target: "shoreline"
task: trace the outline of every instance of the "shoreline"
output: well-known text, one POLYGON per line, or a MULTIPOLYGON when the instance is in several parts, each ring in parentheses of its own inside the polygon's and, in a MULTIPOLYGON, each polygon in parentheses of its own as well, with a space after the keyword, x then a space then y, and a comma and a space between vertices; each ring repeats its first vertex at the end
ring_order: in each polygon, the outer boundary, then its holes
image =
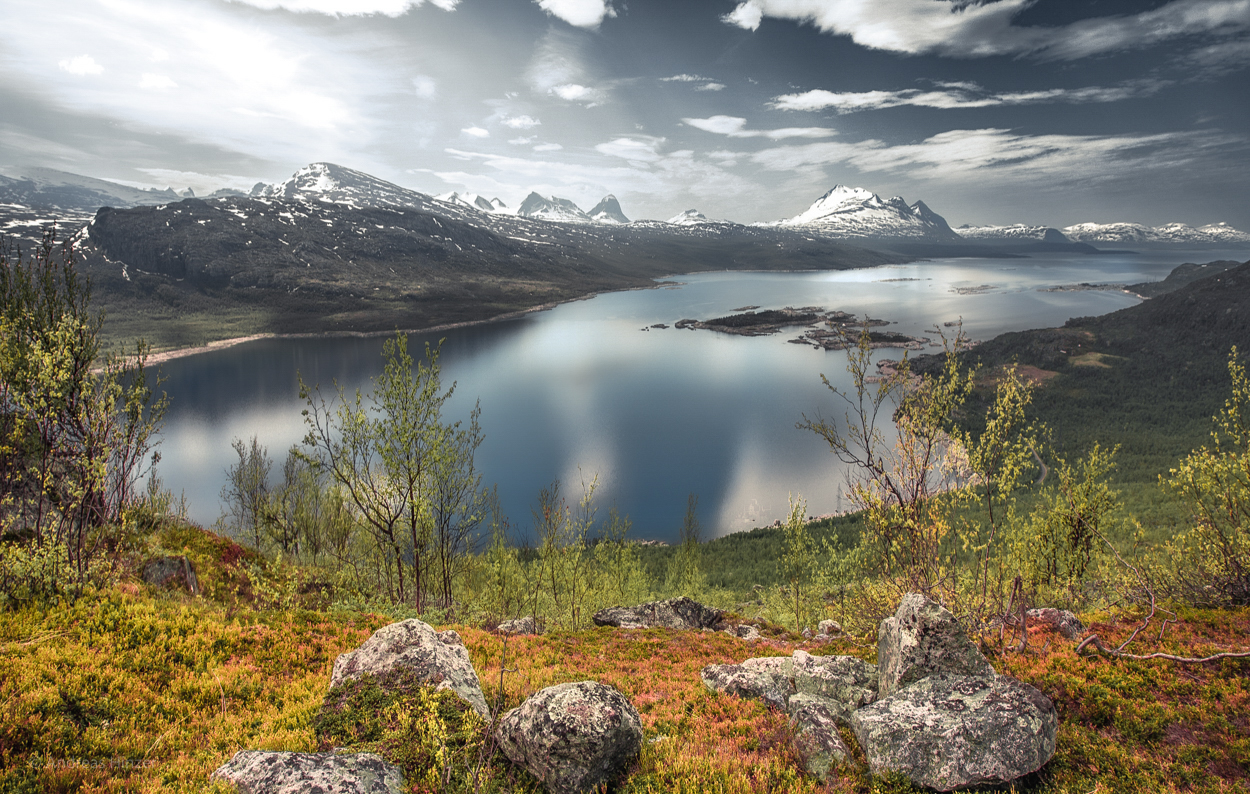
POLYGON ((551 310, 565 304, 592 299, 601 295, 619 292, 674 287, 673 281, 648 286, 630 287, 617 290, 598 291, 560 301, 550 302, 478 320, 469 320, 413 329, 394 329, 386 331, 352 331, 348 330, 292 333, 269 332, 212 341, 204 345, 166 350, 149 354, 145 361, 145 367, 166 362, 227 349, 239 345, 266 339, 319 339, 342 338, 368 338, 388 336, 398 333, 407 335, 432 333, 517 319, 533 313, 551 310))

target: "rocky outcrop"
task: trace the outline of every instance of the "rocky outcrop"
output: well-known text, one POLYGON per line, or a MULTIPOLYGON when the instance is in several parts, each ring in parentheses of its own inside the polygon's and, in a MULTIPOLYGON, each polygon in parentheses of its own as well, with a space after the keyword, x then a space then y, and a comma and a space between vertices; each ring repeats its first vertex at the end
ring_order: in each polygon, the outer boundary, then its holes
POLYGON ((632 629, 662 627, 680 630, 696 630, 706 628, 716 628, 724 615, 722 611, 702 604, 686 597, 657 601, 630 607, 612 607, 601 610, 592 617, 596 625, 632 629))
POLYGON ((900 772, 917 785, 942 790, 1004 784, 1040 769, 1054 754, 1058 719, 1052 702, 1034 687, 1005 676, 998 676, 950 612, 919 594, 905 595, 895 615, 882 622, 878 639, 879 667, 850 656, 817 656, 798 649, 792 656, 749 659, 737 665, 709 665, 702 670, 701 679, 710 689, 760 700, 791 715, 794 751, 808 773, 825 780, 835 765, 850 757, 837 728, 840 724, 852 729, 873 773, 900 772))
POLYGON ((159 587, 175 587, 183 589, 193 595, 198 595, 200 591, 194 565, 186 556, 164 556, 151 559, 143 566, 142 577, 146 583, 159 587))
POLYGON ((400 794, 404 789, 403 772, 377 755, 369 753, 346 754, 282 752, 244 750, 236 753, 231 760, 212 773, 210 779, 232 783, 240 794, 305 794, 310 791, 325 794, 400 794))
POLYGON ((614 688, 594 681, 583 681, 556 685, 543 689, 526 700, 521 706, 506 713, 497 722, 494 732, 500 747, 510 760, 526 768, 553 794, 575 794, 615 780, 642 748, 642 729, 639 714, 625 696, 614 688))
POLYGON ((1026 613, 1026 621, 1045 624, 1052 626, 1065 638, 1074 641, 1079 639, 1085 634, 1085 626, 1071 611, 1049 608, 1030 609, 1026 613))
POLYGON ((497 628, 498 632, 502 634, 517 635, 536 635, 541 633, 536 620, 533 616, 527 616, 500 623, 497 628))
POLYGON ((851 714, 850 724, 874 774, 890 771, 904 774, 917 785, 943 791, 986 785, 1002 785, 1037 770, 1054 755, 1057 718, 1052 702, 1033 687, 1006 676, 990 677, 934 674, 851 714))
POLYGON ((910 684, 937 673, 994 677, 994 671, 951 612, 920 594, 909 594, 904 596, 894 616, 882 621, 878 638, 878 663, 880 672, 879 697, 885 697, 910 684))
POLYGON ((380 676, 401 669, 441 690, 450 689, 487 720, 490 714, 476 673, 461 639, 454 630, 437 632, 427 624, 417 619, 410 619, 383 627, 377 631, 356 650, 339 656, 335 662, 330 682, 331 688, 366 675, 380 676))

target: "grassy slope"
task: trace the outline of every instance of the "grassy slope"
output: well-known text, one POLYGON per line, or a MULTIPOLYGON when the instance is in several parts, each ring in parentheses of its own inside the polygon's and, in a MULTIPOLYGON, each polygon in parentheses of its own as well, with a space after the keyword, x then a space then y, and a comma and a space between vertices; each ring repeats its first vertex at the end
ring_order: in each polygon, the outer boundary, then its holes
MULTIPOLYGON (((0 791, 207 791, 207 775, 240 748, 312 751, 320 744, 313 727, 336 655, 356 646, 388 619, 372 614, 329 615, 312 611, 257 611, 245 605, 155 593, 132 584, 72 606, 8 614, 0 625, 0 791)), ((590 678, 614 685, 628 696, 642 716, 647 743, 621 792, 818 792, 826 789, 801 775, 789 750, 787 718, 760 704, 706 691, 698 676, 703 665, 792 652, 798 644, 781 639, 750 645, 723 634, 598 628, 508 640, 505 660, 503 638, 471 626, 458 626, 490 700, 511 707, 542 686, 590 678)), ((1168 663, 1079 658, 1060 637, 1038 629, 1026 654, 990 654, 996 668, 1030 682, 1055 700, 1060 716, 1058 752, 1050 764, 1015 790, 1036 792, 1245 792, 1250 768, 1250 684, 1245 663, 1179 668, 1168 663)), ((1250 629, 1250 610, 1186 613, 1157 640, 1153 631, 1133 648, 1200 654, 1243 642, 1250 629)), ((842 768, 835 790, 863 792, 909 791, 908 787, 867 775, 861 763, 842 768)), ((533 780, 513 772, 497 754, 487 764, 488 790, 533 790, 533 780)), ((1128 635, 1132 621, 1094 615, 1094 629, 1111 641, 1128 635)), ((874 657, 874 649, 836 643, 810 651, 874 657)), ((410 766, 412 790, 439 790, 419 784, 419 774, 410 766)))

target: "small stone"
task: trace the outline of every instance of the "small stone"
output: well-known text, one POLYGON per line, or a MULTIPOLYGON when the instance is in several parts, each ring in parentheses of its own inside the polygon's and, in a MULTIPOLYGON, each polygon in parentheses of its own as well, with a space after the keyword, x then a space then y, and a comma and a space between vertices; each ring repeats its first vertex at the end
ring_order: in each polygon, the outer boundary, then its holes
POLYGON ((310 791, 325 794, 400 794, 405 789, 402 771, 373 753, 338 754, 319 753, 275 752, 244 750, 236 753, 231 760, 212 773, 209 780, 220 780, 233 784, 240 794, 305 794, 310 791))
POLYGON ((536 635, 540 633, 538 627, 537 622, 532 615, 503 622, 499 625, 497 630, 502 634, 517 635, 536 635))
POLYGON ((1064 637, 1069 640, 1075 641, 1081 638, 1085 632, 1085 626, 1072 612, 1049 607, 1045 608, 1031 609, 1026 612, 1026 620, 1047 624, 1052 626, 1064 637))
POLYGON ((613 781, 621 775, 641 750, 643 734, 639 714, 626 697, 614 688, 591 680, 557 685, 543 689, 526 700, 521 706, 506 713, 496 724, 495 735, 503 752, 514 762, 524 767, 543 783, 551 794, 576 794, 613 781))
POLYGON ((818 634, 829 636, 840 634, 842 630, 839 623, 831 619, 827 619, 819 622, 818 627, 818 634))

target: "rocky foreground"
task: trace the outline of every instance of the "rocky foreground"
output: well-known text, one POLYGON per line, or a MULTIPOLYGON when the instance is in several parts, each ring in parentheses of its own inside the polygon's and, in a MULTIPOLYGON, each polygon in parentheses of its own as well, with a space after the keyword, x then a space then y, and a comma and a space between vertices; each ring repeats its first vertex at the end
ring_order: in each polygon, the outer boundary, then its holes
MULTIPOLYGON (((1041 768, 1054 755, 1058 721, 1053 703, 1030 685, 996 673, 948 610, 920 595, 906 595, 894 616, 881 623, 877 666, 849 656, 818 656, 798 649, 789 657, 754 658, 737 665, 708 665, 700 675, 706 687, 729 696, 756 698, 790 715, 794 750, 808 774, 827 780, 839 764, 854 763, 838 728, 849 727, 873 774, 897 773, 922 786, 942 791, 1008 783, 1041 768)), ((534 776, 553 794, 573 794, 609 784, 625 775, 644 744, 639 711, 619 689, 594 681, 569 682, 543 688, 516 708, 492 718, 466 649, 455 631, 438 632, 417 619, 384 626, 356 650, 338 657, 331 680, 332 688, 366 676, 385 683, 399 673, 455 695, 490 721, 490 732, 507 757, 534 776)), ((401 792, 405 787, 400 769, 372 753, 288 753, 242 750, 212 775, 214 779, 233 783, 240 792, 401 792)), ((725 614, 684 598, 633 607, 608 609, 596 615, 596 624, 629 628, 720 630, 741 636, 740 627, 726 624, 725 614)), ((821 631, 837 631, 828 621, 821 631)), ((536 622, 518 628, 538 630, 536 622)))

